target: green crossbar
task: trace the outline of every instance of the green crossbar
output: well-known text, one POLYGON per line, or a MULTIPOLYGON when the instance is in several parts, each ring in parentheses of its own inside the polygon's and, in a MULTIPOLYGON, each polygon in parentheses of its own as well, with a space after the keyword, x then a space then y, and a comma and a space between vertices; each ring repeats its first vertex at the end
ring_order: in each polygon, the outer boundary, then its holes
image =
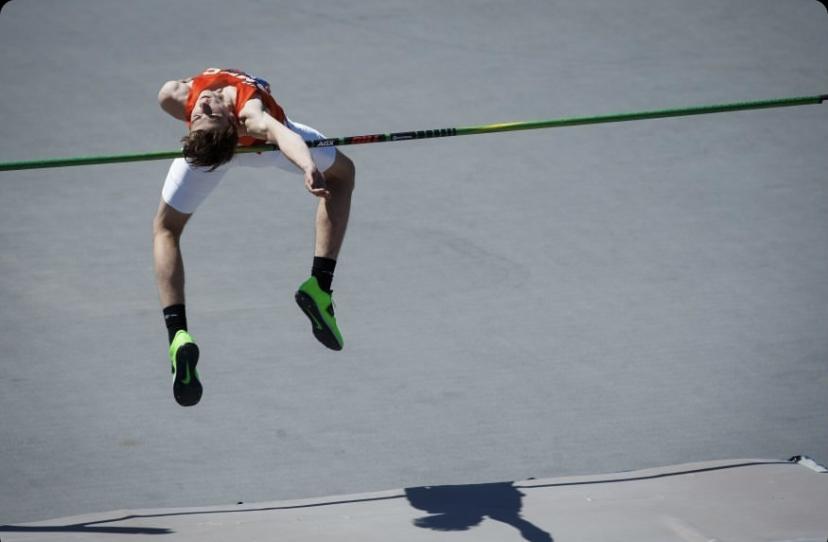
MULTIPOLYGON (((310 148, 411 140, 524 130, 566 127, 583 125, 637 121, 654 119, 708 114, 820 104, 828 98, 828 94, 781 98, 757 101, 750 101, 614 114, 535 121, 501 123, 475 126, 352 136, 306 141, 310 148)), ((58 158, 0 163, 0 171, 7 171, 143 161, 174 159, 182 156, 182 150, 145 153, 58 158)), ((236 151, 240 153, 275 151, 279 149, 274 144, 261 146, 241 147, 236 151)))

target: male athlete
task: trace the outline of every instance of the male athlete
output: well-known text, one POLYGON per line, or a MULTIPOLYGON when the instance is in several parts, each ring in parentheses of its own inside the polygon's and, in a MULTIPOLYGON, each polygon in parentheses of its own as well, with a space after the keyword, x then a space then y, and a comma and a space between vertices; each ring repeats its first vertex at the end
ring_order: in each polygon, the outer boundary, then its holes
POLYGON ((319 131, 290 120, 271 94, 269 84, 264 80, 233 69, 210 68, 198 75, 187 79, 166 82, 159 91, 158 100, 162 109, 172 116, 187 123, 190 131, 182 140, 184 157, 173 160, 163 187, 161 202, 154 220, 154 257, 156 278, 170 343, 169 352, 174 377, 173 390, 176 401, 183 406, 195 405, 201 399, 202 389, 196 369, 200 351, 187 329, 184 290, 184 271, 179 242, 185 225, 198 206, 216 186, 230 166, 271 167, 302 173, 306 190, 320 199, 316 214, 315 250, 310 278, 300 285, 295 295, 296 302, 311 321, 314 336, 329 349, 340 350, 344 345, 334 314, 331 286, 335 266, 348 221, 355 171, 351 160, 333 147, 308 148, 304 141, 325 138, 319 131), (279 151, 233 155, 237 147, 266 143, 278 144, 279 151))

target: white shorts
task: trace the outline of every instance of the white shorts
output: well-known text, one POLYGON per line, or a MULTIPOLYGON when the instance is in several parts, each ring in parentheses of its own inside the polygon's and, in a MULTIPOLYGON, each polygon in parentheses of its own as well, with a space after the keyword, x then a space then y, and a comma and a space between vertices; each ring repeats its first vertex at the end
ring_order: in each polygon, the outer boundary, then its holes
MULTIPOLYGON (((277 167, 286 171, 301 173, 300 169, 293 165, 279 150, 261 153, 247 153, 235 155, 232 160, 212 171, 191 166, 184 158, 177 158, 172 162, 162 189, 162 198, 169 205, 181 213, 192 214, 217 185, 230 167, 251 167, 258 168, 277 167)), ((319 147, 309 149, 314 162, 319 170, 323 172, 334 163, 336 152, 335 147, 319 147)), ((306 141, 326 138, 321 133, 314 129, 288 119, 286 125, 306 141)))

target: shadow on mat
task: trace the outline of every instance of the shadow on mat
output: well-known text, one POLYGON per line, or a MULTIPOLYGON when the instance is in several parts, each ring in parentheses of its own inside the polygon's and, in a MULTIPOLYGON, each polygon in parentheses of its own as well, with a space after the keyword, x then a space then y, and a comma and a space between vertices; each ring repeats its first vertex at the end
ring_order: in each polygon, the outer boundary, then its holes
POLYGON ((414 520, 415 526, 440 531, 463 531, 479 525, 486 517, 510 525, 519 531, 524 540, 531 542, 553 542, 552 536, 520 516, 523 495, 511 482, 482 484, 434 486, 407 488, 405 493, 410 505, 431 515, 414 520))
POLYGON ((26 526, 0 525, 0 533, 6 532, 23 533, 81 533, 94 534, 157 535, 174 534, 174 531, 164 528, 119 527, 99 526, 91 526, 91 524, 77 524, 61 526, 26 526))

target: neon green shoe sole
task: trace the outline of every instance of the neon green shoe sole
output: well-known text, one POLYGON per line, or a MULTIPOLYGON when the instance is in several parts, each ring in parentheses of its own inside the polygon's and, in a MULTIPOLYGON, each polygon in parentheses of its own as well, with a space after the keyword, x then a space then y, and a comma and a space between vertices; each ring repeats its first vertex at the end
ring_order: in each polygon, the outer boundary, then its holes
POLYGON ((342 350, 344 342, 336 322, 332 296, 321 289, 316 278, 312 276, 300 286, 295 295, 295 299, 299 307, 311 321, 313 333, 317 340, 327 347, 333 350, 342 350))
POLYGON ((196 368, 199 356, 199 350, 191 335, 183 330, 178 330, 169 349, 169 354, 172 366, 172 372, 174 376, 173 387, 174 398, 180 406, 193 406, 200 401, 203 391, 196 368))

